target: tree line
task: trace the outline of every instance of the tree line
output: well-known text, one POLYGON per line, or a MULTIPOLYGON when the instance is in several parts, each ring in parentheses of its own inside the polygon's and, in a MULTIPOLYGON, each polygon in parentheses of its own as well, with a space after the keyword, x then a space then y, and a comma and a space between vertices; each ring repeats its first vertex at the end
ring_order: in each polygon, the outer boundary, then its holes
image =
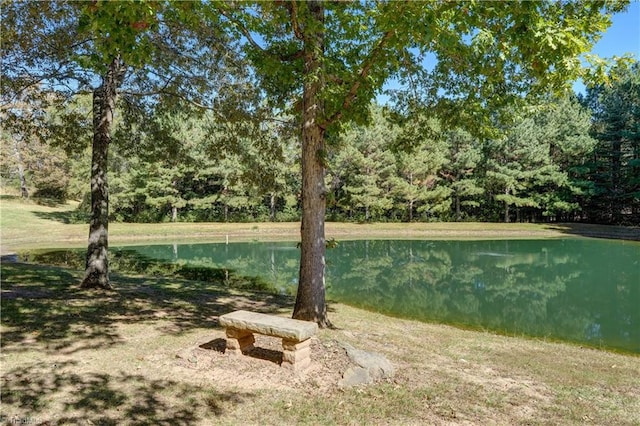
POLYGON ((38 192, 62 197, 87 194, 89 233, 84 288, 110 288, 108 273, 108 226, 110 219, 165 220, 167 213, 175 220, 238 220, 263 217, 301 219, 300 281, 293 317, 329 325, 324 298, 325 216, 356 220, 403 220, 464 218, 518 220, 573 217, 621 223, 637 213, 637 136, 621 121, 637 123, 637 106, 627 110, 637 97, 637 82, 630 78, 629 91, 607 98, 611 85, 601 85, 614 70, 594 57, 589 68, 580 61, 611 22, 611 14, 624 10, 629 1, 569 3, 527 2, 345 2, 301 1, 282 2, 116 1, 7 2, 2 9, 3 57, 2 103, 3 145, 12 151, 3 162, 3 177, 17 176, 23 195, 27 195, 35 163, 42 176, 38 192), (579 111, 575 129, 558 130, 544 124, 557 101, 574 108, 561 96, 578 77, 594 84, 601 93, 588 98, 598 123, 611 123, 595 126, 596 150, 590 154, 579 111), (388 81, 398 82, 391 113, 386 116, 370 105, 388 81), (85 155, 91 158, 88 172, 79 162, 85 155), (84 172, 87 184, 76 184, 84 172))
MULTIPOLYGON (((470 221, 584 222, 633 225, 640 223, 640 138, 639 134, 640 84, 637 64, 612 78, 612 84, 588 88, 585 95, 556 98, 528 108, 501 128, 497 135, 480 138, 460 127, 448 128, 427 111, 404 116, 374 102, 370 107, 371 120, 366 124, 346 126, 330 138, 325 182, 328 189, 327 218, 336 221, 470 221)), ((148 124, 145 130, 133 123, 117 122, 109 171, 111 178, 110 220, 132 222, 192 221, 300 221, 301 198, 299 141, 285 116, 266 125, 262 129, 228 143, 223 123, 208 111, 197 116, 159 110, 135 118, 148 124), (133 126, 137 129, 135 150, 129 143, 133 126)), ((3 145, 5 162, 1 173, 6 183, 21 188, 25 197, 33 188, 35 197, 82 200, 76 220, 86 220, 89 210, 87 171, 91 165, 89 148, 81 150, 82 155, 68 155, 63 148, 36 136, 26 139, 22 135, 3 145)), ((88 99, 76 98, 62 115, 89 114, 88 99)))

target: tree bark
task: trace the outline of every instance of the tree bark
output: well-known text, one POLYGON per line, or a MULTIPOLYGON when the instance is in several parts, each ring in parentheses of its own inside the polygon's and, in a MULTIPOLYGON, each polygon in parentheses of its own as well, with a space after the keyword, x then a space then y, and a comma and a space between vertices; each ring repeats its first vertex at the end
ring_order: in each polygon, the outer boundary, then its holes
MULTIPOLYGON (((408 213, 408 221, 411 222, 413 221, 414 197, 409 200, 408 213)), ((409 174, 409 183, 411 188, 413 188, 413 174, 411 171, 409 174)))
POLYGON ((111 63, 101 85, 93 91, 93 131, 91 178, 91 213, 85 273, 80 288, 93 288, 112 289, 109 279, 108 254, 108 219, 109 195, 107 178, 108 150, 111 139, 111 130, 116 100, 117 88, 124 73, 124 68, 118 56, 111 63))
POLYGON ((309 25, 304 36, 304 74, 302 112, 302 205, 301 240, 301 256, 298 289, 292 318, 316 322, 321 327, 331 327, 327 314, 325 296, 325 213, 326 207, 325 168, 325 143, 324 139, 325 131, 320 122, 323 118, 324 108, 320 95, 324 82, 321 68, 324 45, 324 7, 321 1, 309 1, 307 5, 313 25, 309 25))
POLYGON ((29 194, 26 180, 24 164, 19 145, 20 141, 14 138, 14 154, 16 158, 17 164, 18 173, 20 181, 21 191, 21 195, 23 199, 29 199, 29 194))
POLYGON ((504 204, 504 221, 505 223, 509 223, 510 221, 510 212, 509 205, 507 201, 505 201, 504 204))
POLYGON ((274 192, 270 192, 270 220, 271 222, 275 222, 276 214, 276 196, 274 192))
POLYGON ((410 223, 413 222, 413 218, 414 202, 414 198, 410 199, 408 207, 408 220, 410 223))
POLYGON ((611 217, 610 219, 612 223, 617 224, 622 223, 623 212, 622 211, 626 203, 624 201, 624 190, 621 183, 622 181, 622 149, 621 151, 622 144, 620 137, 616 135, 611 145, 611 188, 609 200, 610 200, 609 206, 610 206, 611 217))
MULTIPOLYGON (((171 206, 171 222, 175 223, 176 221, 177 223, 178 215, 178 207, 172 201, 171 206)), ((173 180, 171 184, 172 189, 172 193, 175 194, 179 193, 179 191, 177 188, 178 184, 176 180, 173 180)))

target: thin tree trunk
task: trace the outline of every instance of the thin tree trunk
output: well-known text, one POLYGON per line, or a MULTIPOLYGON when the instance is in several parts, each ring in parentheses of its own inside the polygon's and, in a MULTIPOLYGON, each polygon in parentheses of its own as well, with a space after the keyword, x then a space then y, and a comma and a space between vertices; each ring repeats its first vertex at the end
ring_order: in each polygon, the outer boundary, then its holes
MULTIPOLYGON (((505 223, 509 223, 510 221, 510 210, 508 202, 505 199, 504 204, 504 221, 505 223)), ((505 189, 505 195, 509 196, 509 189, 505 189)))
MULTIPOLYGON (((171 206, 171 220, 173 223, 177 222, 178 216, 178 207, 174 204, 176 203, 172 203, 171 206)), ((176 180, 174 179, 171 184, 173 196, 179 193, 177 186, 178 185, 176 180)))
POLYGON ((17 140, 14 140, 14 154, 16 158, 17 164, 18 173, 20 181, 21 189, 21 194, 22 198, 27 199, 29 198, 29 194, 27 185, 26 180, 24 164, 19 145, 21 143, 17 140))
POLYGON ((614 224, 619 224, 622 222, 623 210, 625 206, 625 203, 623 199, 624 193, 621 182, 622 156, 621 148, 622 142, 617 138, 612 142, 611 159, 611 185, 610 200, 611 222, 614 224))
POLYGON ((408 211, 408 221, 411 222, 413 221, 414 200, 414 199, 413 198, 409 200, 408 211))
MULTIPOLYGON (((414 200, 412 197, 409 201, 408 210, 408 221, 412 223, 413 219, 414 200)), ((409 174, 409 183, 411 188, 413 188, 413 174, 411 171, 409 174)))
POLYGON ((304 37, 304 85, 303 89, 302 170, 302 212, 301 235, 301 257, 299 279, 296 301, 292 318, 316 322, 322 327, 332 326, 327 316, 325 296, 325 219, 326 199, 324 154, 325 150, 324 131, 319 122, 323 114, 323 105, 319 95, 323 84, 321 66, 324 43, 324 6, 318 0, 306 3, 312 18, 316 22, 304 37))
POLYGON ((270 221, 273 222, 275 221, 276 213, 276 200, 275 193, 271 191, 270 198, 270 221))
POLYGON ((108 254, 108 216, 109 198, 107 177, 108 149, 111 138, 110 134, 112 125, 118 84, 124 73, 124 68, 118 56, 111 63, 101 86, 93 91, 93 125, 94 129, 92 151, 91 182, 91 214, 85 274, 81 284, 81 288, 95 288, 112 289, 109 279, 108 254))

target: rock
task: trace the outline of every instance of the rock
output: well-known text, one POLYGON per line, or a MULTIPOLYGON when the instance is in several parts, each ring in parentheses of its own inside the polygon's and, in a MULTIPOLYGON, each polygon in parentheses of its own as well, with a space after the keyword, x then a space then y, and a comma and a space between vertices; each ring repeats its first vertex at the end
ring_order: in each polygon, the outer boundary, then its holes
POLYGON ((349 387, 364 384, 368 384, 373 382, 373 380, 369 374, 369 372, 366 368, 358 367, 350 367, 344 372, 343 377, 338 383, 338 387, 349 387))
POLYGON ((342 345, 351 361, 367 371, 372 381, 393 377, 395 373, 395 369, 391 363, 381 354, 373 352, 369 352, 355 348, 347 343, 343 343, 342 345))

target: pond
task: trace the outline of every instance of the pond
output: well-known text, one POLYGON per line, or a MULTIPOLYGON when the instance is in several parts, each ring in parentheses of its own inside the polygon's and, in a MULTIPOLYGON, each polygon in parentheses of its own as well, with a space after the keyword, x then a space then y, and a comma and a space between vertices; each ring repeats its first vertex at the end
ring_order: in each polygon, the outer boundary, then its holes
MULTIPOLYGON (((343 241, 335 248, 327 250, 327 296, 331 300, 399 317, 442 323, 512 335, 540 337, 555 340, 569 341, 591 346, 640 353, 640 244, 635 242, 589 239, 564 239, 558 240, 460 241, 422 241, 388 240, 343 241)), ((159 260, 185 261, 190 264, 238 271, 245 275, 259 276, 272 283, 283 292, 295 293, 298 277, 299 251, 294 243, 270 243, 163 245, 129 247, 144 256, 159 260)))

